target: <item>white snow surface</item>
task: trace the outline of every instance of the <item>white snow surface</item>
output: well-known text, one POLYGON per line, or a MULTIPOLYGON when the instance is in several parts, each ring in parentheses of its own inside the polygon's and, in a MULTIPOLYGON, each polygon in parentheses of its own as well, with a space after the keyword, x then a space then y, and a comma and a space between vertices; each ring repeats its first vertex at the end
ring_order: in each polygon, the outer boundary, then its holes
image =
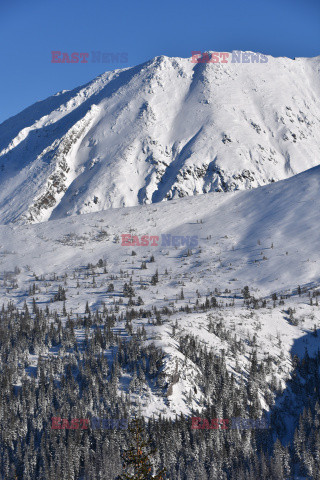
POLYGON ((250 189, 292 176, 319 164, 320 130, 320 57, 288 59, 268 57, 268 63, 195 64, 188 58, 172 58, 161 56, 137 66, 105 73, 83 86, 70 91, 61 92, 28 108, 0 125, 0 223, 36 223, 68 216, 127 206, 155 203, 165 200, 216 191, 229 191, 250 189))
MULTIPOLYGON (((274 363, 275 374, 284 387, 292 369, 290 353, 303 354, 306 346, 311 354, 319 345, 318 337, 314 337, 309 333, 320 326, 320 311, 318 306, 310 305, 307 295, 299 297, 296 290, 299 284, 306 292, 319 288, 320 242, 319 230, 320 210, 320 167, 315 167, 291 178, 247 191, 215 193, 174 200, 170 202, 109 210, 29 225, 0 225, 0 272, 13 271, 16 266, 22 270, 17 275, 17 288, 12 288, 0 281, 0 296, 21 306, 26 299, 30 306, 33 298, 24 294, 35 281, 40 288, 35 297, 39 306, 47 304, 57 290, 57 285, 63 284, 62 277, 53 281, 53 272, 58 275, 68 274, 66 308, 83 315, 87 299, 92 309, 100 309, 103 301, 111 307, 114 295, 106 292, 112 274, 118 277, 114 282, 116 295, 121 294, 124 282, 129 280, 118 275, 120 271, 129 272, 137 295, 141 295, 146 309, 174 304, 178 311, 179 305, 194 304, 199 290, 201 303, 209 292, 214 295, 215 287, 220 292, 217 296, 219 302, 230 302, 235 294, 239 297, 244 286, 248 285, 255 296, 268 298, 269 308, 249 311, 243 304, 243 299, 237 298, 234 305, 210 311, 211 315, 222 318, 226 328, 245 341, 256 334, 259 358, 269 353, 278 361, 274 363), (117 236, 128 233, 139 236, 169 234, 179 236, 198 236, 199 244, 187 257, 187 247, 140 246, 126 247, 117 242, 117 236), (92 277, 80 276, 80 287, 72 276, 74 271, 91 263, 96 264, 100 258, 107 261, 107 274, 101 269, 95 277, 96 285, 92 284, 92 277), (271 308, 270 295, 274 292, 290 295, 285 305, 271 308), (296 308, 295 317, 300 321, 296 327, 288 321, 287 308, 296 308), (147 270, 140 270, 141 262, 154 254, 155 263, 147 263, 147 270), (157 268, 159 272, 159 283, 153 287, 149 281, 157 268), (183 286, 184 300, 179 300, 180 290, 183 286), (39 278, 43 273, 45 282, 39 278), (132 249, 138 255, 132 256, 132 249)), ((189 400, 189 395, 198 384, 199 374, 197 367, 188 360, 186 365, 183 354, 178 350, 179 335, 191 333, 218 352, 227 348, 227 343, 208 331, 208 313, 187 313, 177 311, 160 326, 149 325, 147 319, 138 319, 133 322, 135 328, 145 325, 148 342, 153 342, 166 353, 164 371, 168 378, 178 370, 180 380, 172 386, 172 395, 166 396, 151 388, 138 399, 146 416, 162 414, 174 418, 176 413, 190 414, 191 408, 202 408, 200 389, 189 400), (178 331, 173 336, 172 327, 178 321, 178 331)), ((244 374, 248 365, 248 354, 251 350, 250 346, 241 360, 244 374)), ((231 372, 234 367, 234 355, 228 355, 227 362, 231 372)), ((124 376, 119 385, 119 391, 124 389, 129 380, 124 376)), ((62 302, 52 304, 61 312, 62 302)), ((119 324, 116 329, 123 329, 124 325, 119 324)))

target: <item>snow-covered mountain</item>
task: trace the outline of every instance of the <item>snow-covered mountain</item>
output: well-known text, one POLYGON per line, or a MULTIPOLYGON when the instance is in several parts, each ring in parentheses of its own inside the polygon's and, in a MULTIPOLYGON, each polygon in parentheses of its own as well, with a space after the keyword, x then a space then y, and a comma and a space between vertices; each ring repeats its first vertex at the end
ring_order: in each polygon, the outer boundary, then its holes
POLYGON ((71 448, 96 465, 108 465, 108 472, 71 478, 115 478, 121 468, 120 455, 94 428, 83 443, 69 443, 54 456, 55 441, 50 420, 63 418, 63 430, 74 415, 91 421, 103 412, 108 415, 141 416, 154 420, 150 427, 172 479, 262 478, 289 478, 289 463, 295 480, 320 477, 318 436, 320 359, 319 347, 320 329, 320 249, 319 80, 320 58, 291 60, 269 58, 266 64, 193 64, 190 59, 158 58, 144 65, 106 74, 73 92, 63 92, 33 106, 0 125, 0 363, 2 430, 0 468, 7 479, 19 476, 8 474, 6 444, 16 445, 11 462, 25 469, 30 480, 29 465, 51 463, 53 475, 43 474, 38 478, 67 478, 58 472, 60 458, 76 458, 71 448), (194 415, 231 421, 232 428, 206 431, 192 429, 194 415), (262 430, 233 429, 233 419, 253 419, 267 417, 270 428, 262 430), (98 444, 110 446, 103 454, 91 455, 98 444), (269 462, 257 464, 261 444, 269 462), (238 464, 249 465, 249 469, 238 475, 238 464), (198 452, 210 452, 210 460, 201 459, 198 452), (207 476, 202 465, 213 465, 207 476), (128 235, 133 239, 130 245, 123 244, 128 235), (39 461, 30 461, 34 451, 39 461), (193 476, 188 465, 195 464, 193 476))
MULTIPOLYGON (((320 242, 319 236, 320 206, 320 167, 316 167, 291 178, 250 191, 232 192, 224 194, 215 193, 158 204, 116 209, 31 225, 0 225, 0 296, 22 308, 26 300, 31 311, 33 297, 39 306, 49 305, 58 311, 65 323, 64 305, 74 318, 84 315, 87 301, 93 313, 106 307, 114 310, 119 317, 122 312, 125 318, 116 322, 115 331, 127 336, 126 316, 129 308, 128 297, 123 297, 124 284, 130 280, 135 293, 134 299, 141 298, 145 310, 152 311, 152 321, 156 317, 153 309, 162 310, 162 322, 156 325, 139 315, 132 322, 133 332, 142 327, 146 330, 147 342, 154 342, 166 355, 163 373, 170 386, 170 379, 178 365, 181 376, 168 392, 148 390, 141 399, 145 416, 161 413, 170 416, 183 412, 188 415, 192 408, 203 408, 201 393, 188 400, 189 391, 195 387, 200 392, 201 375, 194 364, 186 360, 179 349, 179 339, 188 333, 196 336, 201 343, 218 351, 227 347, 229 342, 208 330, 208 315, 222 316, 225 328, 246 343, 251 336, 256 335, 259 360, 269 353, 281 359, 281 368, 274 364, 275 371, 283 385, 292 370, 291 354, 296 343, 296 352, 302 355, 306 346, 313 355, 318 347, 318 339, 311 336, 314 326, 320 329, 320 311, 315 296, 320 294, 319 286, 320 242), (143 235, 159 236, 159 246, 121 246, 121 235, 130 233, 138 239, 143 235), (162 245, 162 235, 198 239, 197 247, 162 245), (243 306, 242 288, 247 285, 258 302, 255 308, 243 306), (217 298, 219 307, 209 307, 203 312, 199 306, 213 295, 217 298), (66 290, 66 301, 51 302, 62 285, 66 290), (307 334, 311 335, 307 345, 300 339, 307 334), (295 321, 289 319, 288 308, 293 310, 295 321), (301 297, 296 293, 299 284, 303 293, 301 297), (152 282, 152 278, 157 272, 158 282, 152 282), (276 294, 277 302, 273 301, 271 294, 276 294), (111 282, 115 290, 107 289, 111 282), (189 306, 189 312, 180 309, 189 306), (268 302, 262 307, 262 300, 268 302)), ((235 365, 234 353, 226 355, 227 366, 232 370, 235 365)), ((240 361, 244 369, 247 364, 246 356, 251 347, 249 343, 240 361)))
POLYGON ((105 73, 86 85, 70 91, 63 91, 28 108, 0 125, 0 223, 21 222, 41 222, 74 214, 94 212, 114 207, 131 206, 215 191, 227 191, 249 189, 292 176, 318 164, 320 143, 320 57, 291 59, 268 57, 268 63, 192 63, 191 58, 170 58, 161 56, 139 66, 105 73))

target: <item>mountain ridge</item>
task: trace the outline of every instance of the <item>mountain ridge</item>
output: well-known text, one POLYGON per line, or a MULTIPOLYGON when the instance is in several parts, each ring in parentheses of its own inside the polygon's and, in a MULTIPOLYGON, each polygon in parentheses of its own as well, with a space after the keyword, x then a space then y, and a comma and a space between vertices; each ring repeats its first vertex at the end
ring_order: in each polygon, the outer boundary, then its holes
POLYGON ((289 177, 318 164, 320 140, 320 108, 318 100, 320 93, 320 57, 291 59, 269 57, 266 64, 194 64, 188 59, 161 56, 137 66, 105 73, 88 83, 71 91, 63 91, 26 109, 0 125, 0 223, 36 223, 66 216, 103 210, 110 208, 157 202, 170 199, 216 191, 222 192, 249 189, 289 177))

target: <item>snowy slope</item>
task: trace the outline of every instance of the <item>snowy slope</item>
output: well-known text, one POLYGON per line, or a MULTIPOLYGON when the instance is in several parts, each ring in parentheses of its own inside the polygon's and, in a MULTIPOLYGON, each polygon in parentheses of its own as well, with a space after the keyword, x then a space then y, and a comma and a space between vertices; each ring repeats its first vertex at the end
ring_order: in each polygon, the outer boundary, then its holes
MULTIPOLYGON (((215 193, 158 204, 116 209, 31 225, 0 225, 0 272, 13 272, 16 266, 15 282, 9 282, 10 274, 1 274, 0 295, 21 307, 26 300, 32 306, 32 296, 25 295, 31 285, 36 285, 35 300, 41 307, 49 303, 60 284, 64 284, 67 291, 66 309, 83 315, 87 300, 92 310, 102 309, 103 301, 109 308, 122 294, 124 282, 128 282, 131 275, 136 295, 142 297, 146 309, 166 307, 175 308, 176 313, 159 326, 150 325, 148 319, 139 318, 133 322, 134 328, 145 326, 148 341, 154 341, 166 354, 164 372, 169 380, 178 367, 180 377, 166 397, 150 389, 141 399, 146 416, 162 413, 171 417, 180 412, 189 413, 191 408, 202 408, 201 392, 188 401, 189 390, 198 385, 199 373, 196 366, 189 361, 185 365, 185 358, 178 348, 178 336, 191 333, 204 343, 218 350, 227 349, 228 343, 208 331, 207 313, 191 313, 179 312, 179 307, 189 304, 192 309, 197 300, 204 302, 207 295, 216 295, 220 304, 230 303, 236 294, 235 305, 209 312, 222 319, 225 327, 246 342, 255 334, 258 345, 259 358, 269 354, 278 359, 274 364, 275 374, 284 383, 292 368, 290 353, 294 344, 299 345, 303 354, 305 345, 312 351, 318 347, 318 340, 303 339, 315 326, 320 327, 320 311, 318 306, 310 305, 307 295, 297 296, 297 286, 301 285, 304 292, 312 292, 319 287, 320 243, 319 232, 320 210, 320 167, 316 167, 289 179, 248 191, 230 192, 223 195, 215 193), (129 247, 121 246, 121 233, 140 236, 168 234, 182 236, 197 236, 200 244, 187 256, 188 247, 139 246, 129 247), (250 311, 243 307, 241 291, 246 284, 255 298, 264 297, 268 300, 268 308, 250 311), (288 295, 285 306, 276 305, 273 309, 270 294, 275 293, 288 295), (100 258, 106 262, 106 273, 99 267, 91 277, 86 267, 89 262, 95 266, 100 258), (296 309, 297 326, 288 321, 288 307, 296 309), (151 286, 150 280, 158 268, 160 282, 151 286), (111 280, 114 284, 114 293, 108 293, 107 288, 111 280), (178 326, 174 336, 171 329, 177 320, 178 326), (141 264, 146 259, 147 269, 141 270, 141 264), (148 262, 152 254, 156 257, 153 263, 148 262), (184 293, 184 299, 179 298, 181 287, 184 293)), ((249 343, 242 358, 244 373, 248 364, 249 343)), ((230 354, 227 359, 230 370, 235 367, 234 355, 230 354)), ((51 304, 61 312, 62 302, 51 304)), ((116 326, 117 331, 124 331, 124 322, 116 326)), ((126 298, 121 311, 127 308, 126 298)))
POLYGON ((286 178, 319 164, 320 128, 319 81, 320 57, 291 59, 268 57, 268 62, 263 64, 193 64, 190 58, 170 58, 161 56, 136 67, 106 73, 84 86, 71 91, 64 91, 32 106, 0 125, 0 223, 21 222, 41 222, 74 214, 94 212, 114 207, 131 206, 215 191, 227 191, 248 189, 286 178))
POLYGON ((15 266, 27 265, 38 274, 50 271, 62 272, 103 258, 113 264, 115 270, 121 268, 122 263, 130 258, 132 248, 139 253, 139 258, 153 254, 161 258, 161 269, 170 268, 174 271, 177 266, 189 275, 198 274, 204 278, 197 281, 197 285, 215 285, 218 281, 220 288, 241 287, 245 284, 253 284, 262 295, 268 295, 277 290, 294 288, 298 285, 316 284, 320 282, 319 266, 320 250, 319 226, 320 220, 320 167, 316 167, 291 178, 250 191, 230 192, 223 195, 216 193, 152 205, 110 210, 32 225, 0 225, 0 270, 13 270, 15 266), (199 246, 190 249, 195 254, 184 259, 188 246, 161 246, 161 235, 197 236, 199 246), (156 235, 160 237, 158 246, 121 246, 121 233, 134 235, 156 235), (180 267, 181 262, 185 262, 185 267, 180 267))

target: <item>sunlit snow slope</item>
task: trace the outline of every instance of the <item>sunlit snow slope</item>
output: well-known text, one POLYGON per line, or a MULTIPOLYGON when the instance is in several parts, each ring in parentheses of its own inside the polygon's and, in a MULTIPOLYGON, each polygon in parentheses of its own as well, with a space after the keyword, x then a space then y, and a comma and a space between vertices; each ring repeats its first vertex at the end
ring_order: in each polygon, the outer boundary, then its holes
POLYGON ((268 57, 268 63, 193 64, 190 58, 170 58, 161 56, 139 66, 106 73, 84 86, 71 91, 64 91, 34 105, 0 125, 0 223, 21 222, 41 222, 74 214, 94 212, 114 207, 130 206, 214 191, 227 191, 248 189, 286 178, 319 164, 320 130, 320 57, 291 59, 268 57))
MULTIPOLYGON (((52 271, 60 273, 104 258, 112 265, 111 272, 116 273, 125 266, 130 269, 132 248, 136 251, 140 260, 154 254, 161 266, 161 271, 166 268, 172 271, 172 279, 187 275, 185 281, 193 289, 224 288, 241 289, 245 285, 251 285, 258 289, 260 295, 269 295, 274 291, 293 289, 300 285, 319 285, 320 243, 319 229, 320 219, 320 167, 315 167, 292 178, 252 190, 222 194, 216 193, 154 205, 148 205, 119 209, 62 219, 35 225, 0 225, 0 271, 13 271, 15 267, 28 266, 26 270, 26 280, 32 271, 40 274, 52 271), (197 236, 198 243, 191 256, 185 257, 188 246, 162 246, 162 234, 188 237, 197 236), (159 246, 121 246, 121 234, 138 235, 159 235, 159 246)), ((141 271, 139 263, 133 267, 137 274, 150 277, 153 271, 141 271)), ((177 283, 173 280, 167 284, 172 296, 177 290, 177 283)), ((93 288, 94 296, 99 299, 99 292, 93 288)), ((25 300, 18 294, 14 301, 25 300)), ((21 272, 20 279, 23 288, 24 277, 21 272)), ((106 295, 104 288, 101 299, 106 295)))
MULTIPOLYGON (((283 383, 292 368, 290 353, 292 348, 303 353, 306 346, 313 353, 318 347, 318 338, 311 335, 313 327, 320 328, 320 311, 306 294, 320 289, 320 239, 319 233, 320 213, 320 165, 288 179, 248 191, 209 194, 152 205, 141 205, 130 208, 115 209, 31 225, 0 225, 0 296, 6 304, 12 300, 20 309, 27 301, 31 312, 33 298, 42 309, 46 304, 62 313, 64 303, 69 312, 83 316, 87 301, 92 311, 115 307, 115 301, 123 300, 118 306, 124 314, 124 320, 115 324, 116 331, 126 336, 125 326, 128 298, 123 297, 124 282, 131 280, 137 298, 142 297, 144 309, 176 308, 174 315, 164 317, 162 325, 154 325, 146 318, 137 318, 133 326, 146 329, 147 341, 163 349, 165 356, 163 371, 169 385, 178 368, 179 378, 165 394, 150 387, 141 399, 142 410, 146 416, 161 414, 174 417, 177 412, 189 414, 192 408, 203 408, 203 400, 199 383, 201 376, 195 364, 185 358, 179 349, 179 337, 188 334, 196 335, 199 340, 217 352, 228 347, 228 342, 208 331, 208 313, 223 320, 224 327, 238 336, 248 347, 241 355, 240 361, 245 372, 251 346, 248 340, 255 334, 259 359, 266 354, 274 356, 274 369, 283 383), (198 237, 198 245, 188 250, 187 246, 148 246, 121 246, 121 235, 129 233, 141 239, 141 235, 198 237), (243 306, 242 289, 247 284, 255 298, 268 298, 268 308, 250 309, 243 306), (212 308, 210 312, 192 311, 198 299, 200 303, 215 294, 222 309, 212 308), (59 285, 66 288, 67 300, 51 303, 59 285), (271 293, 284 294, 286 303, 272 308, 271 293), (96 268, 95 273, 89 276, 91 265, 97 265, 100 259, 107 268, 96 268), (288 307, 295 308, 295 326, 288 318, 288 307), (151 279, 158 270, 158 284, 152 284, 151 279), (301 297, 296 293, 299 284, 305 294, 301 297), (191 308, 190 313, 178 309, 187 305, 191 308), (114 285, 114 292, 107 289, 111 281, 114 285), (35 294, 27 295, 33 285, 35 294), (178 297, 183 287, 184 298, 178 297), (235 305, 224 306, 235 300, 235 305), (144 260, 147 268, 141 269, 144 260)), ((236 364, 234 353, 230 352, 226 357, 228 368, 232 370, 236 364)), ((128 382, 128 375, 121 380, 128 382)))

